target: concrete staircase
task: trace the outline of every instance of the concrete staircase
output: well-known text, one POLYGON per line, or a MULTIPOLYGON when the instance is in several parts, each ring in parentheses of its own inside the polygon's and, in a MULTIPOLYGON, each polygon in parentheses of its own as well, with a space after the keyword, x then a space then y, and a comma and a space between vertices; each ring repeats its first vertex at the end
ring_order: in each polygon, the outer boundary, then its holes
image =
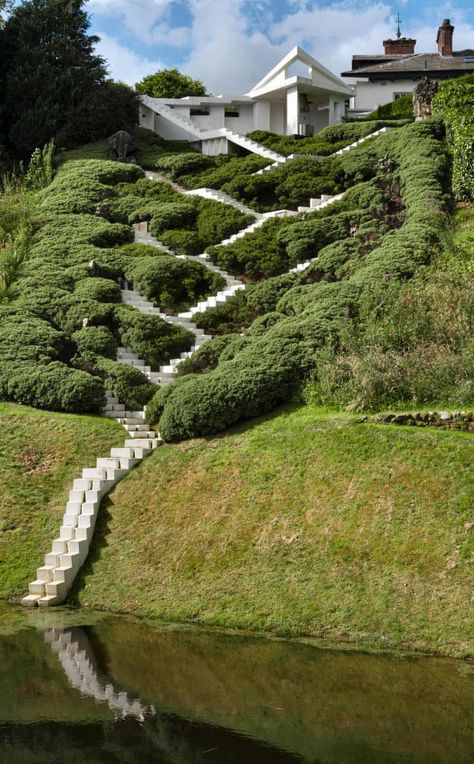
POLYGON ((276 161, 269 165, 252 174, 254 175, 258 175, 273 171, 284 165, 297 159, 306 158, 304 159, 320 162, 332 157, 336 157, 344 154, 359 146, 368 140, 390 131, 392 128, 388 127, 384 127, 373 132, 366 136, 359 139, 358 140, 326 157, 325 156, 306 154, 300 154, 294 153, 281 159, 284 161, 276 161))
POLYGON ((247 215, 251 215, 258 219, 261 217, 261 213, 259 213, 241 203, 229 195, 221 191, 210 188, 204 187, 203 188, 188 190, 183 189, 182 194, 189 196, 197 196, 219 202, 233 207, 247 215))
POLYGON ((45 607, 63 603, 78 573, 88 554, 94 531, 101 500, 129 471, 162 443, 158 434, 151 430, 145 422, 145 411, 125 411, 125 407, 112 393, 108 392, 104 415, 117 421, 127 430, 128 436, 122 448, 112 448, 108 457, 97 459, 95 467, 83 469, 81 477, 74 480, 69 496, 58 537, 53 540, 50 552, 45 555, 44 565, 37 569, 37 577, 29 586, 29 594, 22 599, 22 605, 32 607, 36 606, 45 607))
POLYGON ((310 206, 298 206, 298 213, 312 212, 323 209, 337 201, 341 200, 345 196, 345 191, 337 195, 327 195, 323 194, 318 198, 310 198, 310 206))
POLYGON ((91 645, 84 630, 78 627, 68 629, 48 629, 42 632, 44 640, 56 654, 71 687, 75 688, 84 696, 90 697, 99 702, 104 702, 115 714, 115 718, 134 717, 140 721, 144 721, 148 717, 156 714, 155 708, 129 696, 126 692, 115 687, 111 681, 97 670, 95 658, 91 645))

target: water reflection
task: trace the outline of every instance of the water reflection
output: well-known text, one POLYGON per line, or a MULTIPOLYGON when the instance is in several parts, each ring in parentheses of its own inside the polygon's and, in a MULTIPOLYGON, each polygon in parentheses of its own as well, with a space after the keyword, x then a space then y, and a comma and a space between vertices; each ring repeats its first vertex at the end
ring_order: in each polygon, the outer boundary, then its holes
POLYGON ((474 676, 472 663, 427 659, 396 660, 386 657, 318 650, 308 645, 213 634, 205 631, 174 628, 105 616, 97 617, 93 626, 63 625, 45 622, 43 615, 21 617, 7 630, 0 611, 0 763, 31 764, 74 762, 158 762, 166 764, 388 764, 471 764, 474 760, 474 676))
POLYGON ((71 687, 79 690, 81 694, 90 697, 99 702, 105 702, 112 711, 116 713, 116 718, 128 716, 132 716, 142 722, 147 717, 156 713, 154 707, 146 705, 137 700, 132 700, 126 692, 116 689, 110 680, 99 672, 93 651, 85 630, 79 627, 69 629, 47 629, 42 633, 45 641, 57 655, 71 687))

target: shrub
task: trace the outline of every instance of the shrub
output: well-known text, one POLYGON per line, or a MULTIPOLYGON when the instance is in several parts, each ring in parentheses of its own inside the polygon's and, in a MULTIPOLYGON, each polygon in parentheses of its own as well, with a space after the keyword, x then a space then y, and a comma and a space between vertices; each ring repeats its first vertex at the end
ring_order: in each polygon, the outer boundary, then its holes
POLYGON ((133 283, 136 289, 164 310, 175 311, 187 307, 196 303, 210 291, 214 292, 225 286, 225 281, 220 275, 213 272, 200 263, 176 258, 177 257, 143 257, 131 262, 126 271, 126 278, 133 283))
POLYGON ((121 302, 121 290, 117 283, 108 279, 97 277, 85 278, 78 282, 75 289, 74 295, 82 299, 96 300, 97 302, 110 303, 114 303, 121 302))
POLYGON ((72 350, 64 333, 57 330, 45 321, 27 314, 19 312, 1 317, 0 330, 0 361, 24 361, 46 363, 57 360, 67 360, 72 350))
POLYGON ((193 224, 197 216, 197 210, 193 202, 173 202, 171 203, 161 203, 157 208, 153 215, 150 231, 153 235, 158 237, 166 229, 176 228, 179 229, 185 229, 193 224))
POLYGON ((194 335, 181 327, 167 322, 158 316, 141 314, 125 307, 117 310, 117 316, 119 324, 118 331, 122 344, 136 352, 149 365, 154 369, 157 369, 171 358, 179 357, 180 353, 188 351, 194 341, 194 335))
POLYGON ((97 354, 108 358, 115 359, 117 354, 117 342, 111 331, 104 326, 91 326, 74 333, 72 338, 76 345, 80 355, 97 354))
POLYGON ((56 411, 61 411, 73 413, 86 412, 98 413, 105 405, 104 387, 101 380, 82 371, 72 369, 59 362, 53 362, 45 365, 29 363, 8 363, 0 362, 0 398, 35 407, 56 411))
POLYGON ((182 361, 178 367, 178 376, 193 374, 203 373, 213 369, 217 366, 222 354, 228 346, 233 344, 238 339, 242 339, 234 334, 227 334, 207 341, 201 346, 188 358, 182 361))
POLYGON ((433 98, 433 110, 442 116, 446 124, 448 140, 453 154, 453 191, 457 199, 474 199, 474 74, 468 75, 441 83, 439 91, 433 98))
POLYGON ((192 437, 197 437, 220 431, 242 419, 260 415, 274 407, 277 403, 286 399, 297 384, 301 376, 302 361, 301 353, 295 343, 276 340, 269 344, 265 338, 255 338, 253 342, 231 360, 224 362, 213 371, 203 375, 184 377, 180 384, 171 384, 162 401, 163 393, 159 392, 148 408, 148 415, 152 424, 156 423, 156 416, 162 411, 160 418, 160 433, 166 441, 177 441, 192 437))
POLYGON ((103 380, 105 389, 113 391, 117 398, 125 405, 128 410, 139 410, 146 405, 156 391, 156 386, 149 382, 140 370, 122 363, 97 356, 86 358, 84 363, 103 380))
POLYGON ((205 246, 205 242, 195 231, 172 229, 167 229, 160 235, 160 240, 173 251, 179 254, 193 257, 203 253, 205 246))

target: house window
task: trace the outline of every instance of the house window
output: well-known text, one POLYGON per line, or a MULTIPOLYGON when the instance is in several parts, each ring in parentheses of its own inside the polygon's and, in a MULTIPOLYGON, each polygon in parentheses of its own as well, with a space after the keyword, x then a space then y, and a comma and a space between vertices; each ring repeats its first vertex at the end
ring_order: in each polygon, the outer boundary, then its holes
POLYGON ((191 108, 190 111, 190 116, 209 116, 210 112, 209 109, 205 108, 191 108))
POLYGON ((234 107, 225 107, 225 118, 238 118, 240 115, 238 108, 234 107))
POLYGON ((401 98, 402 97, 409 95, 411 96, 412 94, 411 90, 406 92, 401 92, 395 93, 393 94, 394 100, 395 101, 401 98))

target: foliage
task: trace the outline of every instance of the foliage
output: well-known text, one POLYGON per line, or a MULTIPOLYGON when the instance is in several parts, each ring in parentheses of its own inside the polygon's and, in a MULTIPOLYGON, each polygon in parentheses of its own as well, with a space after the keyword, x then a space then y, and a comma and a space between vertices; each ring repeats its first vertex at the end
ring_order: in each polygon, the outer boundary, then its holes
POLYGON ((13 401, 19 403, 49 410, 75 413, 80 412, 99 412, 105 404, 105 397, 103 384, 100 380, 79 370, 75 370, 58 361, 54 361, 46 365, 19 361, 10 363, 0 362, 0 399, 13 401))
POLYGON ((327 159, 323 163, 315 160, 310 161, 306 158, 300 158, 281 166, 271 172, 254 175, 239 175, 221 186, 223 191, 260 211, 273 210, 285 208, 294 209, 301 205, 306 205, 309 198, 321 195, 338 193, 341 189, 340 184, 340 165, 338 159, 327 159))
POLYGON ((400 123, 385 119, 377 119, 369 121, 348 122, 326 127, 313 137, 308 138, 289 136, 282 136, 266 131, 255 131, 249 134, 250 138, 263 145, 283 155, 288 156, 292 154, 310 154, 322 156, 327 156, 363 137, 384 127, 399 127, 400 123))
POLYGON ((53 157, 55 149, 54 141, 51 141, 41 149, 37 148, 32 154, 28 168, 24 178, 24 185, 27 190, 38 190, 46 187, 53 181, 53 157))
POLYGON ((81 102, 69 109, 65 117, 65 122, 57 134, 57 142, 59 147, 74 147, 107 138, 120 130, 132 132, 138 122, 138 101, 135 92, 125 84, 109 80, 98 85, 85 95, 81 102))
POLYGON ((72 334, 72 339, 76 344, 79 354, 83 356, 90 354, 96 354, 107 358, 116 359, 118 344, 111 330, 104 326, 89 326, 78 331, 72 334))
POLYGON ((413 120, 413 96, 410 94, 406 94, 395 100, 386 104, 381 105, 364 119, 365 120, 413 120))
POLYGON ((164 256, 165 257, 142 257, 132 262, 125 272, 127 280, 133 284, 135 289, 152 301, 164 311, 176 311, 195 304, 207 294, 215 292, 225 286, 225 281, 220 275, 212 272, 201 263, 164 256))
POLYGON ((186 188, 195 189, 204 187, 218 189, 222 188, 222 186, 240 176, 247 176, 257 171, 268 165, 268 159, 255 154, 250 154, 246 156, 220 155, 213 157, 206 157, 208 161, 205 168, 201 169, 190 167, 189 175, 187 171, 189 166, 184 163, 180 167, 179 180, 186 188))
POLYGON ((194 337, 192 333, 179 326, 166 322, 158 316, 142 314, 132 310, 121 308, 118 312, 119 325, 118 331, 122 345, 130 348, 138 354, 149 365, 154 369, 158 369, 163 364, 171 358, 179 357, 180 353, 188 351, 192 344, 194 337))
POLYGON ((150 403, 147 412, 151 424, 160 421, 160 433, 166 441, 175 441, 221 431, 241 419, 259 415, 271 409, 279 402, 286 399, 297 384, 301 371, 301 359, 299 351, 293 342, 282 340, 268 342, 266 338, 256 338, 254 342, 231 360, 225 361, 214 370, 204 375, 182 377, 169 392, 158 391, 150 403))
POLYGON ((456 233, 448 248, 437 256, 430 267, 422 270, 408 283, 386 282, 364 295, 358 318, 347 325, 341 339, 341 349, 329 348, 319 356, 317 378, 307 388, 308 400, 340 405, 351 403, 358 408, 374 409, 407 401, 416 405, 430 404, 437 400, 462 405, 474 400, 474 344, 474 304, 472 286, 474 271, 472 235, 474 217, 471 208, 457 213, 458 227, 465 225, 468 236, 456 233))
POLYGON ((136 84, 135 88, 138 93, 156 98, 173 98, 177 99, 189 96, 207 96, 206 89, 202 82, 183 74, 176 68, 160 70, 153 74, 146 76, 143 80, 136 84))
POLYGON ((27 157, 39 146, 43 146, 55 137, 66 121, 68 112, 79 104, 105 77, 104 61, 93 51, 99 38, 88 35, 89 21, 81 0, 66 3, 61 0, 28 0, 15 7, 8 18, 2 33, 2 66, 4 73, 4 96, 3 100, 5 129, 10 143, 20 156, 27 157))
POLYGON ((113 390, 115 394, 128 410, 139 410, 150 400, 156 389, 154 385, 148 381, 144 374, 137 368, 100 356, 90 356, 81 362, 90 371, 102 379, 105 389, 113 390))
POLYGON ((441 115, 445 121, 448 139, 453 155, 453 177, 452 181, 455 197, 460 200, 467 199, 474 200, 474 74, 470 74, 463 77, 449 80, 441 83, 438 93, 434 96, 432 104, 433 112, 441 115))

